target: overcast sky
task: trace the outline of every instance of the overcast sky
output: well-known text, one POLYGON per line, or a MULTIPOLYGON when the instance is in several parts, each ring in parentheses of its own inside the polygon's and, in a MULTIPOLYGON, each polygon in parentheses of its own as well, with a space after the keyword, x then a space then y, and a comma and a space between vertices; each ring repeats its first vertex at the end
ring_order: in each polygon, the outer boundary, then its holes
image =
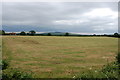
POLYGON ((4 30, 10 32, 27 31, 34 30, 38 32, 49 32, 53 31, 66 32, 70 32, 89 33, 111 33, 118 32, 118 3, 116 2, 75 2, 33 2, 4 2, 2 5, 2 25, 4 30))

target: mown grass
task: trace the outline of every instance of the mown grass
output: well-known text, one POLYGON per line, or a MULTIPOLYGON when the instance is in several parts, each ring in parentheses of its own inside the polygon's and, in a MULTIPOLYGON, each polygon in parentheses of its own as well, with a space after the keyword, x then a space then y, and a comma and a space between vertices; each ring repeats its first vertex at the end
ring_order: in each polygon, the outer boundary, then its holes
POLYGON ((10 68, 18 68, 23 70, 24 71, 29 72, 29 70, 35 74, 34 78, 72 78, 77 75, 79 75, 84 72, 90 72, 88 71, 92 68, 93 72, 95 70, 101 70, 103 66, 104 65, 112 62, 115 61, 115 57, 117 52, 118 52, 118 40, 117 38, 101 37, 58 37, 50 36, 52 37, 42 36, 3 36, 3 59, 8 59, 10 62, 10 68))

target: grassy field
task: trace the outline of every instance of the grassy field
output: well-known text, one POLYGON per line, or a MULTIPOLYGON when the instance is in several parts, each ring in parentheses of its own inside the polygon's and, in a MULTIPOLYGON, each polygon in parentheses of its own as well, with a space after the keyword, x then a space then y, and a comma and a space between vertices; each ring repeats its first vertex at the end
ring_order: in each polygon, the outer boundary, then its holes
POLYGON ((2 37, 3 43, 3 59, 6 59, 10 61, 10 68, 18 68, 24 71, 28 72, 32 72, 36 78, 71 78, 74 76, 79 76, 83 71, 86 72, 90 70, 99 70, 103 67, 102 66, 115 60, 115 57, 117 53, 118 49, 118 40, 117 38, 103 37, 71 37, 45 36, 4 36, 2 37))

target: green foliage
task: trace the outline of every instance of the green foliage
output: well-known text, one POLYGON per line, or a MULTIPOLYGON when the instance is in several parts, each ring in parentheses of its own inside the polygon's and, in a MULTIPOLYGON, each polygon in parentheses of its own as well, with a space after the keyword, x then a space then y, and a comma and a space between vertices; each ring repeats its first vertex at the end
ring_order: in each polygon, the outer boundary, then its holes
POLYGON ((116 62, 112 62, 114 63, 110 63, 103 67, 102 72, 106 75, 108 76, 106 77, 118 78, 118 69, 119 71, 118 63, 116 62))
POLYGON ((120 34, 118 33, 114 33, 114 37, 120 37, 120 34))
MULTIPOLYGON (((102 70, 89 70, 81 74, 80 75, 78 78, 84 79, 85 78, 89 79, 87 78, 93 78, 91 79, 96 78, 101 78, 110 79, 115 80, 113 79, 118 79, 118 64, 116 63, 111 63, 109 64, 104 66, 102 70)), ((77 77, 76 77, 76 78, 77 78, 77 77)))
POLYGON ((65 36, 69 36, 69 33, 65 33, 65 36))
POLYGON ((120 51, 116 57, 118 63, 120 64, 120 51))
POLYGON ((8 60, 2 60, 2 70, 7 69, 9 65, 9 64, 8 60))
POLYGON ((119 71, 120 73, 119 64, 120 54, 119 52, 116 58, 118 60, 116 62, 108 63, 107 65, 103 66, 102 70, 90 70, 81 74, 79 78, 83 79, 86 78, 103 78, 110 79, 114 80, 115 78, 115 80, 119 78, 119 71))
POLYGON ((36 32, 34 30, 30 30, 32 31, 29 31, 30 36, 31 35, 35 35, 36 32))
POLYGON ((5 60, 2 60, 2 71, 3 69, 2 74, 2 79, 5 80, 22 80, 24 78, 32 78, 32 74, 23 72, 20 70, 16 68, 17 69, 13 68, 15 69, 11 68, 7 68, 9 67, 9 61, 5 60))
POLYGON ((27 78, 32 78, 32 74, 30 73, 23 72, 18 69, 13 68, 15 69, 11 68, 9 69, 7 69, 3 71, 2 78, 5 80, 21 80, 27 78))
POLYGON ((48 36, 51 36, 51 33, 48 33, 48 36))
POLYGON ((79 78, 83 79, 86 78, 86 79, 91 78, 91 79, 96 78, 106 78, 106 75, 103 73, 99 71, 95 70, 96 71, 92 70, 90 72, 90 70, 87 72, 85 72, 81 74, 79 78))
POLYGON ((5 33, 5 31, 4 30, 0 30, 0 35, 4 35, 5 33))
POLYGON ((21 35, 25 35, 27 34, 23 31, 19 34, 21 35))
POLYGON ((119 51, 118 54, 116 57, 119 69, 118 68, 119 71, 118 71, 120 75, 120 53, 119 51))

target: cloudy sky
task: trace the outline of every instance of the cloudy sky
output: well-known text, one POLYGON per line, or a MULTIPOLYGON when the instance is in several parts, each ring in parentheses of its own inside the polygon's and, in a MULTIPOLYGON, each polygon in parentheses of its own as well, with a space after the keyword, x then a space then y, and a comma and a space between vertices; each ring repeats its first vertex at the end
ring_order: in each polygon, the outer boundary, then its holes
POLYGON ((64 32, 69 32, 88 33, 111 33, 118 32, 118 3, 116 2, 3 2, 2 5, 2 29, 8 32, 12 32, 27 31, 34 30, 38 32, 51 32, 55 31, 64 32))

